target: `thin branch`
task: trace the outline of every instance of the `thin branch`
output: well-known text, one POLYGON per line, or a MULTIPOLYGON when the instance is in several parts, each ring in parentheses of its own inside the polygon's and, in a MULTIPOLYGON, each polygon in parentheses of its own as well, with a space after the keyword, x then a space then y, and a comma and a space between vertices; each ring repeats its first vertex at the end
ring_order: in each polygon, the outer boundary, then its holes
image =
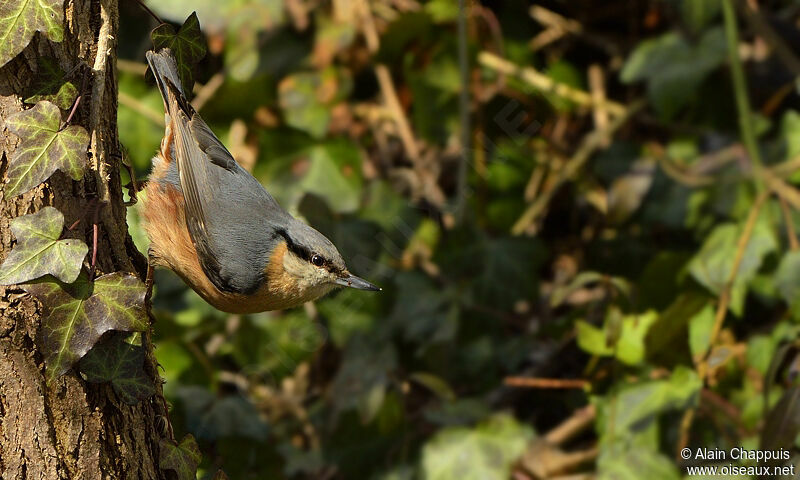
POLYGON ((747 246, 751 237, 762 206, 765 202, 769 195, 769 191, 765 191, 760 193, 751 207, 743 230, 737 242, 737 248, 732 268, 720 297, 715 316, 715 320, 709 338, 709 349, 704 358, 698 366, 698 373, 701 379, 705 379, 705 377, 708 372, 708 357, 720 331, 731 299, 731 291, 744 255, 747 246))
POLYGON ((470 163, 471 141, 472 131, 470 121, 470 74, 468 61, 466 11, 465 0, 459 0, 458 31, 458 50, 459 72, 461 88, 459 95, 459 107, 461 142, 461 158, 458 167, 455 213, 456 220, 461 223, 466 205, 467 185, 467 167, 470 163))
POLYGON ((478 61, 481 65, 504 75, 515 76, 539 91, 549 92, 573 102, 579 105, 591 108, 603 108, 615 116, 625 116, 628 109, 623 105, 617 102, 605 99, 597 102, 590 93, 553 80, 549 77, 537 71, 531 67, 519 67, 513 63, 492 53, 484 51, 478 55, 478 61))
POLYGON ((561 185, 570 179, 579 171, 592 155, 604 145, 606 139, 610 137, 629 120, 631 116, 637 112, 644 106, 644 102, 638 100, 625 110, 625 114, 615 118, 606 130, 597 130, 590 133, 585 136, 576 152, 559 172, 549 189, 541 193, 519 218, 512 228, 512 233, 518 235, 527 231, 544 211, 552 198, 561 185))
MULTIPOLYGON (((393 114, 401 141, 407 154, 415 166, 419 163, 420 157, 419 149, 409 122, 401 106, 390 72, 384 64, 375 64, 374 69, 386 106, 393 114)), ((362 30, 368 49, 373 55, 379 51, 379 38, 370 7, 369 1, 361 0, 360 3, 363 23, 362 30)))
POLYGON ((148 7, 143 0, 135 0, 140 6, 142 8, 153 18, 160 24, 166 23, 148 7))
POLYGON ((581 389, 591 385, 588 381, 581 379, 563 379, 549 378, 527 377, 505 377, 504 384, 508 386, 517 387, 545 389, 581 389))
POLYGON ((135 111, 137 113, 150 120, 159 126, 164 127, 164 116, 160 114, 143 103, 136 98, 131 96, 121 90, 118 95, 118 100, 120 104, 135 111))
POLYGON ((789 208, 788 204, 785 199, 781 197, 780 200, 780 205, 784 219, 785 224, 786 228, 786 235, 787 235, 791 251, 796 251, 800 248, 800 244, 796 236, 791 210, 789 208))
POLYGON ((739 0, 736 5, 743 13, 742 17, 746 20, 751 29, 753 30, 772 47, 776 56, 787 68, 795 78, 800 76, 800 59, 795 55, 793 51, 774 30, 769 23, 760 12, 753 8, 748 2, 739 0))
MULTIPOLYGON (((726 39, 730 62, 730 68, 732 77, 737 108, 739 115, 739 122, 742 140, 757 174, 762 168, 762 163, 753 124, 753 119, 748 97, 748 90, 745 76, 739 55, 739 39, 736 14, 732 4, 732 0, 723 0, 722 4, 724 17, 726 39)), ((756 174, 755 180, 756 188, 761 192, 764 188, 763 184, 756 174)))

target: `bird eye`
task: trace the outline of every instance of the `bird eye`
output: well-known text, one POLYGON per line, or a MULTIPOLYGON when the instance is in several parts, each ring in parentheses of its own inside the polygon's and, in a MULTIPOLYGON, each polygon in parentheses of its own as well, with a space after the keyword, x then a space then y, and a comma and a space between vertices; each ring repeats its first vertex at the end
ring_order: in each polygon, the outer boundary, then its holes
POLYGON ((313 254, 311 258, 311 263, 316 266, 320 267, 324 265, 324 261, 323 257, 317 254, 313 254))

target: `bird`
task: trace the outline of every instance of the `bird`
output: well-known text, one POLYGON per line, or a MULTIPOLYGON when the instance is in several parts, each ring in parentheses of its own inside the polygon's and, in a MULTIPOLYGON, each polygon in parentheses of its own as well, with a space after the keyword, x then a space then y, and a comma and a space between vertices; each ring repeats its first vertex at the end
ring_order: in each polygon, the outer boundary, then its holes
POLYGON ((143 226, 151 242, 148 251, 149 278, 155 266, 171 269, 206 301, 219 310, 231 313, 252 313, 291 308, 322 297, 339 286, 378 292, 380 288, 350 272, 335 245, 321 233, 288 213, 251 174, 239 165, 228 150, 188 102, 180 78, 175 57, 169 48, 147 51, 146 58, 162 97, 165 110, 165 133, 155 157, 142 201, 143 226))

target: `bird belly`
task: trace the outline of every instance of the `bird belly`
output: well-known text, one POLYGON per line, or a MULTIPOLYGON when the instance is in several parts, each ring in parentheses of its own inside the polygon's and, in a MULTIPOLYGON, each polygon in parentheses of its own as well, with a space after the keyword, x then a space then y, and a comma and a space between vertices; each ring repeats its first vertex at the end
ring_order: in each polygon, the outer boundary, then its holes
MULTIPOLYGON (((170 269, 178 275, 196 292, 211 305, 222 311, 232 313, 252 313, 291 308, 323 296, 331 290, 333 286, 319 286, 312 288, 304 288, 283 270, 268 269, 265 273, 266 278, 262 286, 255 292, 249 295, 220 291, 206 276, 198 260, 197 253, 186 225, 184 210, 184 199, 182 193, 173 184, 157 181, 166 171, 169 163, 162 160, 154 165, 153 175, 144 190, 145 194, 141 202, 143 226, 151 242, 149 252, 152 264, 170 269)), ((285 245, 274 248, 273 257, 285 254, 285 245)), ((270 265, 279 265, 282 263, 270 261, 270 265)))

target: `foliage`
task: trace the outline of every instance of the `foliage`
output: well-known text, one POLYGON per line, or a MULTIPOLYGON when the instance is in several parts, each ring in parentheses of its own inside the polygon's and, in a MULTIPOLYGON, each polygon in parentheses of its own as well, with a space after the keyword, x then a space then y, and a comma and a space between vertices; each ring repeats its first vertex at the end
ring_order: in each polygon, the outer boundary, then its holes
POLYGON ((11 230, 17 240, 16 245, 0 267, 0 284, 8 285, 26 282, 50 274, 67 283, 73 282, 79 275, 83 260, 88 251, 87 244, 77 239, 60 239, 64 223, 64 218, 61 212, 52 207, 45 207, 40 212, 15 218, 11 222, 11 230))
MULTIPOLYGON (((791 1, 762 2, 756 15, 748 2, 677 0, 622 2, 514 2, 473 4, 463 13, 454 0, 349 2, 241 0, 229 2, 147 2, 173 24, 158 26, 153 40, 179 51, 182 76, 197 72, 195 107, 234 154, 288 210, 309 222, 336 243, 352 271, 383 286, 381 294, 341 290, 304 309, 232 317, 212 309, 170 272, 157 271, 154 302, 156 355, 163 368, 174 431, 192 433, 179 444, 163 440, 160 465, 184 478, 211 478, 221 465, 232 478, 509 478, 541 478, 588 471, 600 478, 681 478, 687 471, 673 460, 681 447, 796 449, 799 259, 796 239, 800 101, 794 89, 797 10, 791 1), (743 36, 735 38, 727 9, 736 2, 743 36), (557 424, 581 425, 581 435, 565 439, 557 424), (470 148, 464 153, 462 129, 469 124, 470 148), (464 161, 466 188, 458 174, 464 161), (466 49, 466 72, 458 61, 466 49)), ((161 103, 136 66, 120 64, 120 136, 139 175, 145 175, 163 133, 161 103)), ((29 95, 36 106, 19 115, 39 118, 40 127, 19 137, 61 139, 59 111, 69 99, 64 72, 42 65, 50 79, 29 95)), ((88 380, 108 382, 125 399, 118 373, 138 362, 140 350, 117 334, 99 343, 80 365, 88 380)), ((90 286, 82 276, 72 287, 50 281, 24 287, 51 297, 82 321, 90 315, 90 286)), ((137 63, 144 59, 147 14, 131 7, 121 13, 120 55, 137 63)), ((85 151, 85 137, 66 153, 34 142, 35 160, 70 160, 56 167, 78 173, 74 154, 85 151)), ((66 335, 59 340, 70 358, 55 363, 51 346, 47 371, 64 371, 99 338, 99 333, 77 351, 66 335)), ((8 178, 25 186, 5 189, 19 194, 45 180, 56 168, 29 178, 11 173, 8 178)), ((135 209, 128 209, 130 227, 141 252, 147 249, 135 209)), ((47 242, 59 242, 62 219, 47 242)))
POLYGON ((90 283, 85 272, 74 283, 66 284, 51 277, 46 277, 23 286, 25 290, 39 299, 45 309, 42 330, 41 350, 45 357, 48 380, 52 381, 65 372, 91 349, 102 335, 110 330, 129 331, 144 331, 147 327, 147 318, 144 307, 145 286, 137 278, 129 274, 114 273, 105 275, 90 283))
POLYGON ((25 48, 37 31, 44 32, 51 41, 61 42, 63 38, 63 14, 62 3, 57 0, 8 0, 0 3, 0 65, 5 64, 25 48))
POLYGON ((7 174, 9 181, 5 191, 8 196, 15 196, 26 192, 51 176, 57 169, 68 173, 73 180, 80 180, 83 176, 86 159, 85 153, 89 142, 89 135, 83 127, 73 126, 62 128, 59 108, 48 101, 40 101, 32 108, 10 116, 6 120, 6 126, 23 140, 9 160, 9 168, 7 174))

